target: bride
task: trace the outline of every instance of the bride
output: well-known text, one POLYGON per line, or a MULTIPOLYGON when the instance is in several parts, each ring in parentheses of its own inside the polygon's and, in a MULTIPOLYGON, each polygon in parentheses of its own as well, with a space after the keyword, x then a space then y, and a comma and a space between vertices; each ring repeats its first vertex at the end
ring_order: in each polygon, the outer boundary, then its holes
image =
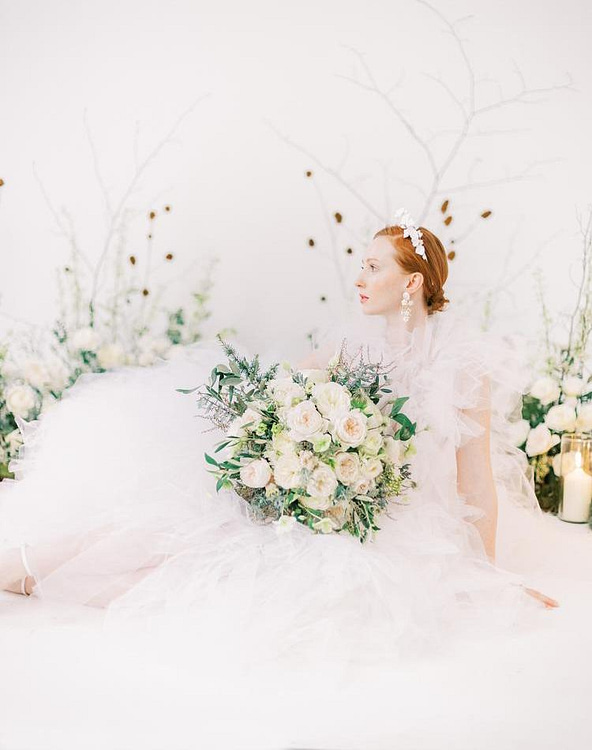
POLYGON ((361 310, 358 323, 326 330, 320 346, 299 367, 323 368, 345 332, 348 348, 359 345, 395 364, 391 377, 398 391, 410 396, 406 411, 418 425, 411 471, 418 484, 409 503, 389 508, 373 541, 362 544, 347 534, 315 534, 297 524, 288 532, 272 524, 255 524, 248 515, 243 501, 229 489, 216 493, 202 455, 223 437, 217 430, 200 430, 191 399, 175 390, 204 382, 222 354, 216 341, 199 342, 175 359, 146 368, 124 368, 99 375, 85 374, 54 408, 34 423, 20 423, 25 443, 11 467, 17 478, 0 483, 0 587, 17 594, 102 608, 108 624, 132 620, 134 627, 168 625, 191 634, 191 650, 203 658, 216 652, 216 662, 255 652, 257 661, 285 656, 313 660, 330 655, 383 663, 440 648, 458 638, 486 638, 541 619, 541 612, 559 606, 557 601, 529 586, 520 567, 521 553, 540 526, 542 515, 525 472, 525 457, 507 438, 508 419, 519 407, 524 376, 512 347, 448 309, 443 287, 448 275, 446 252, 436 235, 402 215, 397 224, 378 231, 366 250, 356 282, 361 310))

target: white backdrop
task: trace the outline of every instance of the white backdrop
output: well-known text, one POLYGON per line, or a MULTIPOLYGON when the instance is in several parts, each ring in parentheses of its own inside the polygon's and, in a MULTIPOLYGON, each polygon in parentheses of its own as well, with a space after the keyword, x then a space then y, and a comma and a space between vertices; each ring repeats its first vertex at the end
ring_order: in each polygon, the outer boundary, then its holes
POLYGON ((341 261, 354 273, 365 239, 401 204, 417 215, 425 201, 419 189, 431 180, 426 152, 382 97, 368 89, 368 71, 382 90, 396 84, 391 101, 442 161, 460 124, 457 97, 466 108, 470 73, 445 21, 456 22, 476 79, 476 107, 495 106, 481 116, 452 163, 424 223, 450 240, 456 226, 461 234, 477 216, 476 228, 458 249, 447 288, 454 302, 493 288, 494 325, 505 330, 538 330, 532 271, 538 265, 546 275, 549 307, 557 312, 569 305, 580 247, 576 214, 589 204, 592 124, 591 6, 583 0, 453 0, 428 6, 413 0, 241 2, 106 0, 96 3, 67 0, 0 1, 0 179, 0 333, 18 321, 49 322, 55 314, 54 268, 68 261, 68 243, 55 222, 64 207, 70 214, 79 244, 93 263, 101 254, 107 225, 106 197, 115 208, 148 154, 162 146, 147 164, 125 205, 137 212, 130 225, 130 251, 143 247, 147 212, 170 204, 173 211, 158 224, 157 253, 174 252, 177 280, 170 293, 175 301, 191 288, 205 257, 219 256, 210 330, 233 324, 247 344, 257 346, 284 331, 307 331, 326 315, 339 315, 340 286, 331 256, 331 232, 341 261), (449 197, 454 223, 446 229, 438 206, 449 197), (344 214, 342 225, 328 219, 335 210, 344 214), (314 159, 340 174, 342 181, 323 170, 314 159), (477 218, 484 208, 494 212, 488 220, 477 218), (515 102, 496 108, 494 102, 515 98, 515 102), (543 92, 520 95, 523 86, 543 92))

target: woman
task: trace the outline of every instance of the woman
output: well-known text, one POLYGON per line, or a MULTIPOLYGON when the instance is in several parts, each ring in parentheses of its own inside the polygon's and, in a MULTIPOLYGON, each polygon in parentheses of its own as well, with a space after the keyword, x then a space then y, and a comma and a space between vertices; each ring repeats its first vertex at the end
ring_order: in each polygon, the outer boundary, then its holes
MULTIPOLYGON (((535 530, 540 510, 523 472, 522 454, 504 439, 507 417, 518 404, 523 380, 509 361, 511 350, 447 310, 443 287, 448 273, 445 249, 435 235, 403 215, 397 224, 379 231, 366 250, 356 284, 364 317, 373 316, 378 325, 347 329, 349 345, 363 344, 372 355, 394 362, 393 382, 409 399, 406 410, 419 427, 411 470, 419 485, 408 506, 394 506, 382 520, 375 541, 362 545, 349 535, 316 535, 299 525, 286 535, 271 526, 252 523, 237 496, 227 490, 216 495, 202 458, 222 436, 217 432, 199 432, 188 399, 174 389, 205 381, 222 356, 213 342, 195 344, 186 357, 145 369, 124 369, 98 376, 84 375, 55 408, 35 424, 26 426, 25 445, 15 467, 17 479, 0 485, 0 583, 6 590, 105 608, 108 623, 126 620, 188 629, 196 659, 216 653, 228 666, 248 657, 257 642, 256 661, 279 664, 284 657, 299 660, 390 664, 473 637, 488 637, 537 619, 541 611, 559 606, 555 600, 527 586, 519 572, 507 569, 497 561, 496 540, 507 550, 524 539, 524 529, 535 530), (504 507, 513 520, 497 532, 498 511, 504 507)), ((325 333, 323 345, 300 367, 323 367, 339 342, 335 331, 325 333)))

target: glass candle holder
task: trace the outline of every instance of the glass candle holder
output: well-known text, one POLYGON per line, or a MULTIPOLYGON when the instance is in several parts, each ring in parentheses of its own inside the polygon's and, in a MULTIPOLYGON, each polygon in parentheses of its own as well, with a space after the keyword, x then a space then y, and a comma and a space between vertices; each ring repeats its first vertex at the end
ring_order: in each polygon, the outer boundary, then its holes
POLYGON ((592 500, 592 434, 574 433, 572 434, 564 434, 561 439, 560 482, 560 496, 558 516, 563 521, 574 523, 587 523, 589 519, 592 500))

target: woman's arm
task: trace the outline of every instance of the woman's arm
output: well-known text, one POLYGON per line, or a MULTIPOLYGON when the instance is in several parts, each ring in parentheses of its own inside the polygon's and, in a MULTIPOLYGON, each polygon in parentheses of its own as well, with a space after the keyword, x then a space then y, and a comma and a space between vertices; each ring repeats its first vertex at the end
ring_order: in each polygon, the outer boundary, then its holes
POLYGON ((483 427, 482 434, 472 438, 456 451, 457 467, 457 485, 459 494, 465 497, 468 503, 478 507, 484 512, 483 516, 473 522, 480 534, 487 554, 491 562, 495 562, 497 524, 498 516, 498 502, 491 464, 490 449, 490 425, 491 421, 490 402, 490 384, 488 378, 483 378, 478 407, 462 411, 470 420, 483 427))

